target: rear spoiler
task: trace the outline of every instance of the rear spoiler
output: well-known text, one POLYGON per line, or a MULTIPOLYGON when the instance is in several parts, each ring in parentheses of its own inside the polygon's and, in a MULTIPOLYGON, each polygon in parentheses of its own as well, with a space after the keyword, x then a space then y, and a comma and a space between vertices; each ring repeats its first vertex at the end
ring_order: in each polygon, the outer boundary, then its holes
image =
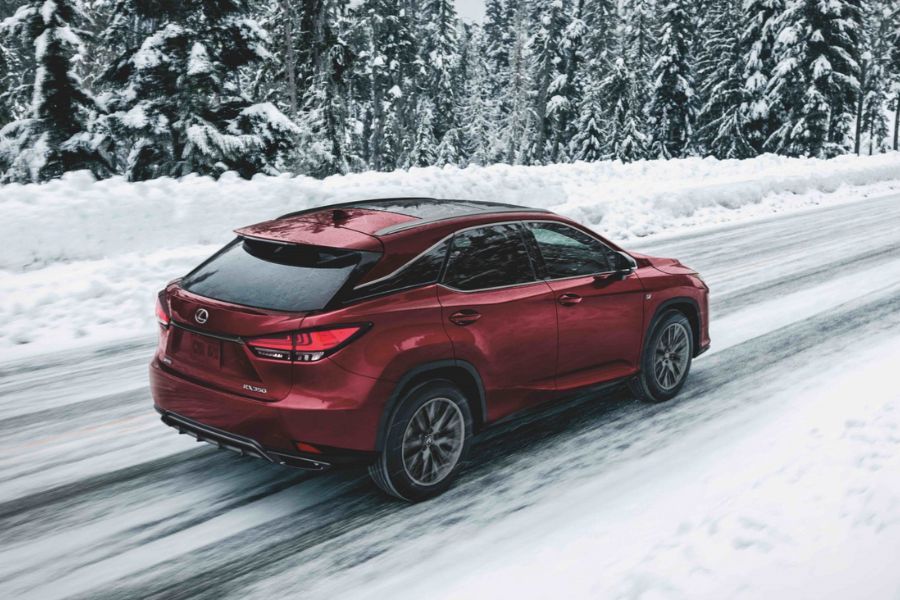
POLYGON ((234 230, 239 237, 279 244, 302 244, 335 248, 383 252, 382 243, 374 236, 351 229, 340 227, 313 219, 307 220, 301 218, 297 219, 283 220, 276 219, 241 228, 234 230))

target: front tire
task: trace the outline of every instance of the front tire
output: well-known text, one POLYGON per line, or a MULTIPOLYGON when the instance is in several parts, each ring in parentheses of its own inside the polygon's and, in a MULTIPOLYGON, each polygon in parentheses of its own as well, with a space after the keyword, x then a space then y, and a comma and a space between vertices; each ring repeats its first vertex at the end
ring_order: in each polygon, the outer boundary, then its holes
POLYGON ((693 337, 690 323, 685 315, 679 311, 673 310, 662 315, 645 343, 641 359, 641 372, 628 383, 631 390, 640 400, 653 403, 663 402, 676 396, 686 382, 691 366, 693 354, 693 337))
POLYGON ((449 488, 468 452, 473 430, 472 416, 466 397, 456 385, 446 380, 435 380, 417 386, 405 394, 394 413, 385 436, 384 450, 368 471, 377 486, 388 494, 410 502, 418 502, 437 495, 449 488))

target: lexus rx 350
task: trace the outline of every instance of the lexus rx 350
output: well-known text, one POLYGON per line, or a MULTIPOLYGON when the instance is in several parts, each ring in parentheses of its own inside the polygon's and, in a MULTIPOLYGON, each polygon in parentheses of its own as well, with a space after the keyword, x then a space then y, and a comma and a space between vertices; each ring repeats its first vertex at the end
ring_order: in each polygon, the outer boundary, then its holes
POLYGON ((674 397, 685 383, 693 358, 708 348, 708 288, 696 273, 676 260, 630 253, 579 224, 561 216, 536 209, 486 202, 405 198, 348 203, 298 212, 236 230, 237 238, 187 275, 168 284, 158 297, 159 344, 150 369, 153 398, 164 423, 206 442, 276 463, 317 470, 348 463, 367 463, 374 482, 387 493, 410 501, 422 500, 446 490, 459 470, 474 435, 486 425, 535 404, 557 400, 600 384, 626 381, 637 396, 653 403, 674 397))

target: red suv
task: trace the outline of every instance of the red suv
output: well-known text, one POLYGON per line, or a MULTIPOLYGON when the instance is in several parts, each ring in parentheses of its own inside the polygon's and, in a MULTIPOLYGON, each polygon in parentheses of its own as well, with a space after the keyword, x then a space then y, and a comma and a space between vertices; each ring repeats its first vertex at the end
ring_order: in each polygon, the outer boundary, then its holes
POLYGON ((159 345, 149 372, 155 405, 165 423, 202 441, 276 463, 317 470, 348 463, 367 463, 375 483, 389 494, 415 502, 446 490, 464 460, 473 435, 486 425, 522 409, 602 384, 627 381, 637 396, 653 402, 672 398, 683 386, 693 358, 708 348, 708 288, 695 272, 675 260, 628 253, 579 224, 547 211, 496 203, 412 198, 355 202, 299 212, 237 230, 237 238, 182 279, 171 282, 158 297, 159 345))

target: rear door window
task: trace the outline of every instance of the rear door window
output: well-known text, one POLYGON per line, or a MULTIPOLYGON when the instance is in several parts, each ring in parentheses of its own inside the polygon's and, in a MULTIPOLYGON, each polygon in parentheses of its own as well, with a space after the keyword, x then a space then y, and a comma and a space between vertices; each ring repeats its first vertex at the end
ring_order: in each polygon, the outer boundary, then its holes
POLYGON ((188 291, 212 299, 258 308, 294 312, 318 310, 325 308, 361 264, 371 264, 375 253, 297 244, 281 244, 238 238, 183 279, 180 285, 188 291))
POLYGON ((531 282, 536 280, 535 274, 524 240, 520 226, 509 224, 482 227, 462 232, 454 236, 443 281, 449 287, 459 290, 468 291, 501 287, 531 282))

